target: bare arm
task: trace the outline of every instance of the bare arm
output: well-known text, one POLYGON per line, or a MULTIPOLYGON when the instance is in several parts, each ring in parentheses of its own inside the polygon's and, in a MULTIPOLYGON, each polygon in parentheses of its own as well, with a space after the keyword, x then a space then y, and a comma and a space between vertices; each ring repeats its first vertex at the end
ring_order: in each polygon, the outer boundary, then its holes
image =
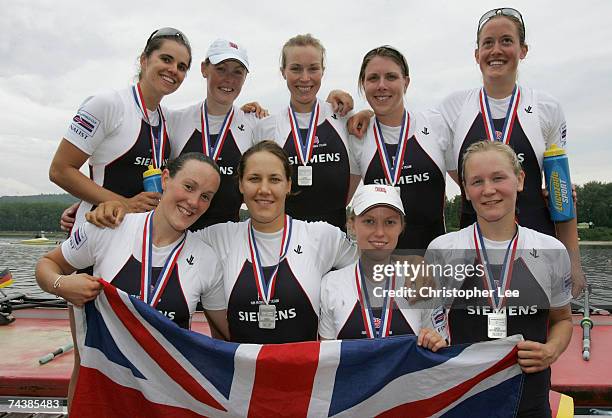
POLYGON ((209 323, 211 331, 211 336, 214 338, 229 341, 230 339, 229 327, 227 319, 227 312, 224 308, 224 310, 205 310, 205 315, 209 323))
POLYGON ((518 362, 524 373, 534 373, 544 370, 557 360, 560 355, 564 352, 571 339, 572 331, 572 326, 570 304, 560 308, 551 308, 549 312, 549 320, 550 326, 547 340, 545 344, 532 341, 522 341, 518 343, 518 362))
POLYGON ((74 145, 64 138, 60 143, 50 166, 49 175, 50 180, 74 196, 95 205, 108 200, 116 200, 121 201, 134 208, 133 212, 144 212, 155 208, 161 196, 159 193, 143 192, 131 198, 127 198, 113 192, 97 184, 79 171, 80 167, 86 162, 89 156, 74 145))
POLYGON ((578 243, 577 220, 577 215, 574 219, 564 222, 559 222, 555 224, 557 238, 564 244, 568 251, 571 263, 572 289, 572 296, 577 297, 582 292, 586 285, 586 279, 581 265, 580 252, 578 243))
POLYGON ((350 134, 358 138, 362 139, 367 131, 370 121, 371 117, 374 116, 374 112, 371 110, 363 110, 356 113, 351 117, 349 119, 347 123, 347 127, 350 134))
POLYGON ((361 180, 361 176, 353 174, 350 175, 348 195, 346 204, 348 205, 348 204, 351 200, 361 180))
POLYGON ((57 247, 42 257, 38 262, 36 266, 36 280, 40 287, 46 292, 60 296, 76 306, 81 306, 85 303, 96 298, 102 289, 102 285, 99 283, 97 278, 84 273, 74 274, 75 268, 68 263, 61 252, 61 248, 57 247))

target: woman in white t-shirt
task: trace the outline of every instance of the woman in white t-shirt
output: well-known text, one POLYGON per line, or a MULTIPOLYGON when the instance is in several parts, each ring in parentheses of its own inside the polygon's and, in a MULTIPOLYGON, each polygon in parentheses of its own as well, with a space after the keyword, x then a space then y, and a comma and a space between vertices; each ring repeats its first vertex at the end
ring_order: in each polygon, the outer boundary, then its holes
MULTIPOLYGON (((285 152, 274 141, 263 141, 256 144, 244 153, 238 167, 239 187, 251 218, 243 222, 230 222, 213 225, 197 232, 202 241, 213 248, 222 264, 227 314, 231 341, 250 343, 278 343, 317 340, 322 276, 333 269, 342 268, 354 262, 357 256, 356 248, 341 230, 324 222, 307 222, 293 218, 286 213, 285 202, 292 186, 291 165, 285 152)), ((87 217, 102 225, 114 227, 125 211, 125 206, 117 202, 106 202, 97 208, 94 214, 87 217)))
MULTIPOLYGON (((221 266, 215 253, 209 246, 203 244, 194 233, 186 230, 207 209, 220 184, 219 170, 214 161, 200 153, 187 153, 169 162, 162 175, 163 194, 157 208, 152 212, 129 214, 117 229, 99 228, 87 222, 74 229, 70 239, 41 258, 36 267, 37 282, 43 290, 61 297, 78 307, 97 297, 102 287, 98 280, 102 278, 119 288, 141 299, 184 328, 189 328, 192 314, 200 300, 212 324, 227 338, 228 333, 221 275, 221 266), (92 274, 73 272, 88 266, 93 266, 92 274)), ((78 372, 79 355, 76 350, 74 369, 69 392, 71 395, 78 372)), ((70 310, 71 328, 74 338, 74 322, 71 306, 70 310)))
POLYGON ((144 212, 155 208, 161 195, 155 192, 144 192, 142 174, 151 165, 161 169, 165 166, 171 150, 166 127, 165 112, 160 105, 164 96, 175 92, 182 83, 191 64, 191 48, 186 36, 179 30, 166 27, 154 31, 149 38, 139 58, 140 68, 137 83, 133 86, 88 97, 80 106, 56 152, 49 171, 50 179, 59 186, 82 201, 80 206, 74 205, 65 211, 62 217, 62 226, 68 229, 74 225, 78 227, 84 220, 84 214, 100 202, 111 200, 119 200, 130 206, 132 212, 144 212), (78 171, 86 161, 89 166, 89 177, 78 171))
POLYGON ((435 351, 447 344, 441 333, 445 335, 445 318, 442 308, 425 309, 417 303, 409 303, 410 295, 407 290, 416 291, 413 278, 400 269, 392 268, 390 272, 387 267, 394 267, 396 262, 405 264, 414 261, 392 255, 404 226, 404 208, 399 194, 394 187, 386 185, 364 185, 357 190, 353 199, 351 212, 348 222, 348 230, 354 234, 359 250, 359 260, 341 269, 330 272, 324 276, 321 292, 321 309, 319 332, 322 339, 382 338, 395 335, 410 334, 418 335, 418 344, 435 351))
POLYGON ((447 299, 450 344, 474 343, 521 333, 526 339, 518 343, 518 362, 526 376, 518 412, 520 417, 545 417, 551 415, 548 399, 550 384, 550 366, 562 353, 570 341, 572 330, 570 305, 571 295, 570 261, 567 251, 561 242, 551 236, 517 224, 515 214, 518 192, 523 190, 525 177, 516 154, 509 146, 497 141, 478 141, 468 147, 463 157, 462 176, 466 198, 472 203, 477 217, 477 222, 458 231, 444 235, 432 241, 427 251, 426 260, 436 266, 472 266, 471 273, 461 277, 441 278, 441 287, 472 291, 472 297, 457 292, 457 297, 447 299))

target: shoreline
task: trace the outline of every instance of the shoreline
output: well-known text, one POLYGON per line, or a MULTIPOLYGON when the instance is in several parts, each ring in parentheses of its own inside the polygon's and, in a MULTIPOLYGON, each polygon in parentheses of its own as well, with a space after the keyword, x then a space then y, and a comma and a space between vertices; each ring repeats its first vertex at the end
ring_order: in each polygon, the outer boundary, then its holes
POLYGON ((585 241, 579 240, 579 245, 592 246, 612 246, 612 241, 585 241))

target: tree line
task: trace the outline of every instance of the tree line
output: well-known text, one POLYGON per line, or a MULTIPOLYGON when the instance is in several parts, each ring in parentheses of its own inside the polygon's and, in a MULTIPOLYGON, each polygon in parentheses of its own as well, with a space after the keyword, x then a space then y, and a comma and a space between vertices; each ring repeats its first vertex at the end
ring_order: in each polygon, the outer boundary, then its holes
MULTIPOLYGON (((0 198, 0 231, 59 231, 59 219, 64 209, 77 200, 66 193, 61 195, 48 195, 13 197, 5 196, 0 198)), ((578 222, 592 222, 595 227, 612 227, 612 183, 590 182, 576 188, 578 200, 577 206, 578 222)), ((459 217, 461 205, 461 199, 459 195, 446 201, 445 210, 446 225, 449 230, 456 230, 459 226, 459 217)))
MULTIPOLYGON (((606 183, 595 181, 576 187, 578 222, 583 222, 592 223, 594 227, 612 227, 612 183, 606 183)), ((455 230, 459 229, 459 219, 461 207, 461 197, 458 195, 449 200, 446 200, 445 211, 445 217, 446 225, 448 230, 455 230)))

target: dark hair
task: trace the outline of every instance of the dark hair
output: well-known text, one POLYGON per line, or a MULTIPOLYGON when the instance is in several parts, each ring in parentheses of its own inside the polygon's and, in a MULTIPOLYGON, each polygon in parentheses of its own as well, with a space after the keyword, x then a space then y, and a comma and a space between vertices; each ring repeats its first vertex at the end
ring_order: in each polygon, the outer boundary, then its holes
MULTIPOLYGON (((152 55, 153 52, 161 48, 164 42, 168 40, 171 40, 180 44, 186 47, 189 57, 188 65, 188 69, 190 68, 192 61, 192 52, 191 47, 188 41, 184 35, 178 36, 178 34, 170 35, 155 35, 157 31, 155 31, 149 38, 139 58, 143 57, 148 58, 152 55)), ((139 67, 137 78, 139 81, 142 76, 142 71, 139 67)))
POLYGON ((324 70, 325 64, 325 53, 326 51, 319 39, 315 38, 309 33, 297 35, 291 38, 283 45, 281 53, 281 69, 285 70, 286 64, 286 59, 287 49, 290 47, 299 46, 304 47, 308 46, 312 46, 319 50, 321 54, 321 65, 324 70))
POLYGON ((168 161, 167 167, 169 174, 172 178, 184 167, 185 163, 192 160, 201 162, 210 165, 220 176, 221 174, 219 167, 215 161, 211 158, 202 153, 198 152, 189 152, 180 155, 172 160, 168 161))
POLYGON ((491 20, 499 18, 505 18, 511 21, 516 26, 519 37, 519 42, 521 46, 526 45, 525 40, 526 40, 525 29, 523 22, 518 18, 514 16, 510 15, 503 14, 499 14, 490 18, 485 22, 481 26, 477 33, 477 48, 479 48, 480 35, 483 29, 491 20))
POLYGON ((238 179, 242 179, 245 171, 247 160, 254 154, 260 152, 269 152, 278 158, 281 162, 287 179, 291 179, 292 173, 292 168, 288 157, 284 150, 275 142, 271 140, 265 140, 258 143, 249 148, 242 156, 239 163, 237 171, 238 179))
POLYGON ((404 77, 409 77, 409 69, 408 64, 403 54, 393 47, 386 45, 384 45, 373 49, 366 53, 362 61, 358 81, 358 89, 363 92, 363 83, 365 80, 365 70, 370 61, 375 57, 379 56, 388 58, 395 62, 399 66, 404 77))

